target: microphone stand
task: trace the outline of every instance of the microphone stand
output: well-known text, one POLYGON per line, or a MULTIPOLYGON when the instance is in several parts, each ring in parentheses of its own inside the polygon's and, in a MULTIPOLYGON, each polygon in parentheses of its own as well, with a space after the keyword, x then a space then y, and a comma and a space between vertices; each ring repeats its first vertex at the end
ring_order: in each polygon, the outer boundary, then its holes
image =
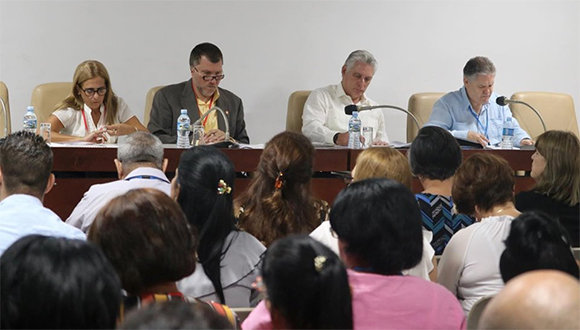
POLYGON ((543 127, 544 132, 548 131, 547 130, 545 123, 542 117, 538 111, 529 104, 525 102, 522 101, 509 99, 510 100, 504 100, 508 103, 513 103, 522 104, 526 106, 530 109, 536 114, 540 121, 543 127))
POLYGON ((224 120, 225 126, 225 134, 224 141, 213 144, 210 144, 219 148, 223 147, 227 148, 231 148, 233 146, 238 144, 236 143, 231 141, 230 135, 229 132, 229 126, 228 119, 224 112, 220 107, 214 106, 209 110, 201 117, 193 123, 192 128, 194 124, 195 125, 198 125, 213 112, 216 111, 220 114, 224 120))
POLYGON ((412 118, 419 131, 421 128, 418 120, 412 113, 407 110, 400 107, 395 106, 391 105, 382 105, 368 106, 364 106, 360 107, 360 110, 355 110, 355 106, 358 109, 358 106, 354 105, 353 104, 352 109, 350 105, 345 107, 345 112, 347 115, 351 115, 353 110, 354 111, 361 111, 382 108, 394 109, 405 113, 412 118))
POLYGON ((1 96, 0 99, 0 104, 2 107, 3 116, 4 120, 4 136, 7 136, 8 134, 7 109, 3 98, 1 96))

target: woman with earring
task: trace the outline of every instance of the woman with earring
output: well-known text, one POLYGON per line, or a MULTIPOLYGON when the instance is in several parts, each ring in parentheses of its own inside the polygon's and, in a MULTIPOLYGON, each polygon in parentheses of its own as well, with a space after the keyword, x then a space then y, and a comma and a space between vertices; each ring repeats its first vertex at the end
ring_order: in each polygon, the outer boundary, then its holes
POLYGON ((474 216, 477 222, 459 231, 452 236, 442 255, 438 269, 438 282, 450 290, 460 302, 466 314, 470 311, 474 303, 483 297, 495 294, 503 288, 503 282, 500 274, 499 263, 501 255, 505 248, 504 242, 509 233, 512 220, 521 213, 514 206, 513 188, 515 183, 513 171, 505 159, 488 153, 477 153, 465 160, 456 172, 452 193, 458 212, 474 216))
POLYGON ((72 91, 64 100, 55 107, 55 111, 49 116, 48 121, 51 125, 52 141, 57 142, 65 142, 82 141, 100 143, 115 143, 118 136, 126 135, 138 131, 147 131, 136 116, 132 113, 123 99, 114 94, 108 72, 103 64, 95 60, 88 60, 78 64, 73 77, 72 91))

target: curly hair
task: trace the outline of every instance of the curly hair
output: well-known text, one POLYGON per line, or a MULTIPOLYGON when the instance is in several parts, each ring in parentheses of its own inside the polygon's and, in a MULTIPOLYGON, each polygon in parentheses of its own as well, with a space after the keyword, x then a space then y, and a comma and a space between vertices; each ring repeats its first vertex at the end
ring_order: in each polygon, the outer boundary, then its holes
POLYGON ((239 227, 253 235, 268 246, 275 240, 290 234, 309 233, 320 224, 321 218, 315 206, 315 202, 310 189, 310 183, 313 171, 314 148, 309 140, 302 134, 291 132, 283 132, 273 137, 266 145, 261 156, 257 171, 251 182, 247 193, 238 199, 238 203, 242 206, 244 211, 239 216, 239 227))

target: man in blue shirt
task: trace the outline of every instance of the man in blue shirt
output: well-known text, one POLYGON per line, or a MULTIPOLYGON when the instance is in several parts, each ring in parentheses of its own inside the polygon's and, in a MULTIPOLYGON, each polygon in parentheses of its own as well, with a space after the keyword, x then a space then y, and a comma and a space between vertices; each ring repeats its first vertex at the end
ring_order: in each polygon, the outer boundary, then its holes
MULTIPOLYGON (((466 64, 463 70, 463 80, 464 86, 458 90, 446 94, 434 104, 430 119, 424 126, 437 126, 447 129, 456 138, 478 143, 483 146, 496 145, 501 143, 503 123, 506 117, 512 117, 509 107, 496 104, 497 94, 493 92, 495 76, 495 66, 488 58, 479 56, 470 59, 466 64)), ((534 141, 530 137, 519 125, 514 117, 512 121, 515 127, 514 134, 514 146, 533 145, 534 141)))

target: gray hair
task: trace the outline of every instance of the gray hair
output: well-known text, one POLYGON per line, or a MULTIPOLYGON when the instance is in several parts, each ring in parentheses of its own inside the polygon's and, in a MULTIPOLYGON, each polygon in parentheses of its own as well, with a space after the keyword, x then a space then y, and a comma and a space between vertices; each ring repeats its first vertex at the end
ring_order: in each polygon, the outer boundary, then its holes
POLYGON ((355 50, 348 56, 344 64, 346 67, 347 71, 351 69, 357 62, 360 62, 368 64, 372 66, 375 73, 379 64, 371 53, 365 50, 355 50))
POLYGON ((463 74, 465 78, 471 79, 480 74, 487 75, 495 74, 496 70, 494 64, 486 57, 480 56, 472 58, 468 61, 463 69, 463 74))
POLYGON ((137 163, 152 163, 156 164, 158 168, 161 168, 163 163, 163 154, 164 152, 162 143, 159 138, 147 132, 140 131, 131 134, 121 141, 119 143, 117 154, 117 159, 125 166, 137 163))

